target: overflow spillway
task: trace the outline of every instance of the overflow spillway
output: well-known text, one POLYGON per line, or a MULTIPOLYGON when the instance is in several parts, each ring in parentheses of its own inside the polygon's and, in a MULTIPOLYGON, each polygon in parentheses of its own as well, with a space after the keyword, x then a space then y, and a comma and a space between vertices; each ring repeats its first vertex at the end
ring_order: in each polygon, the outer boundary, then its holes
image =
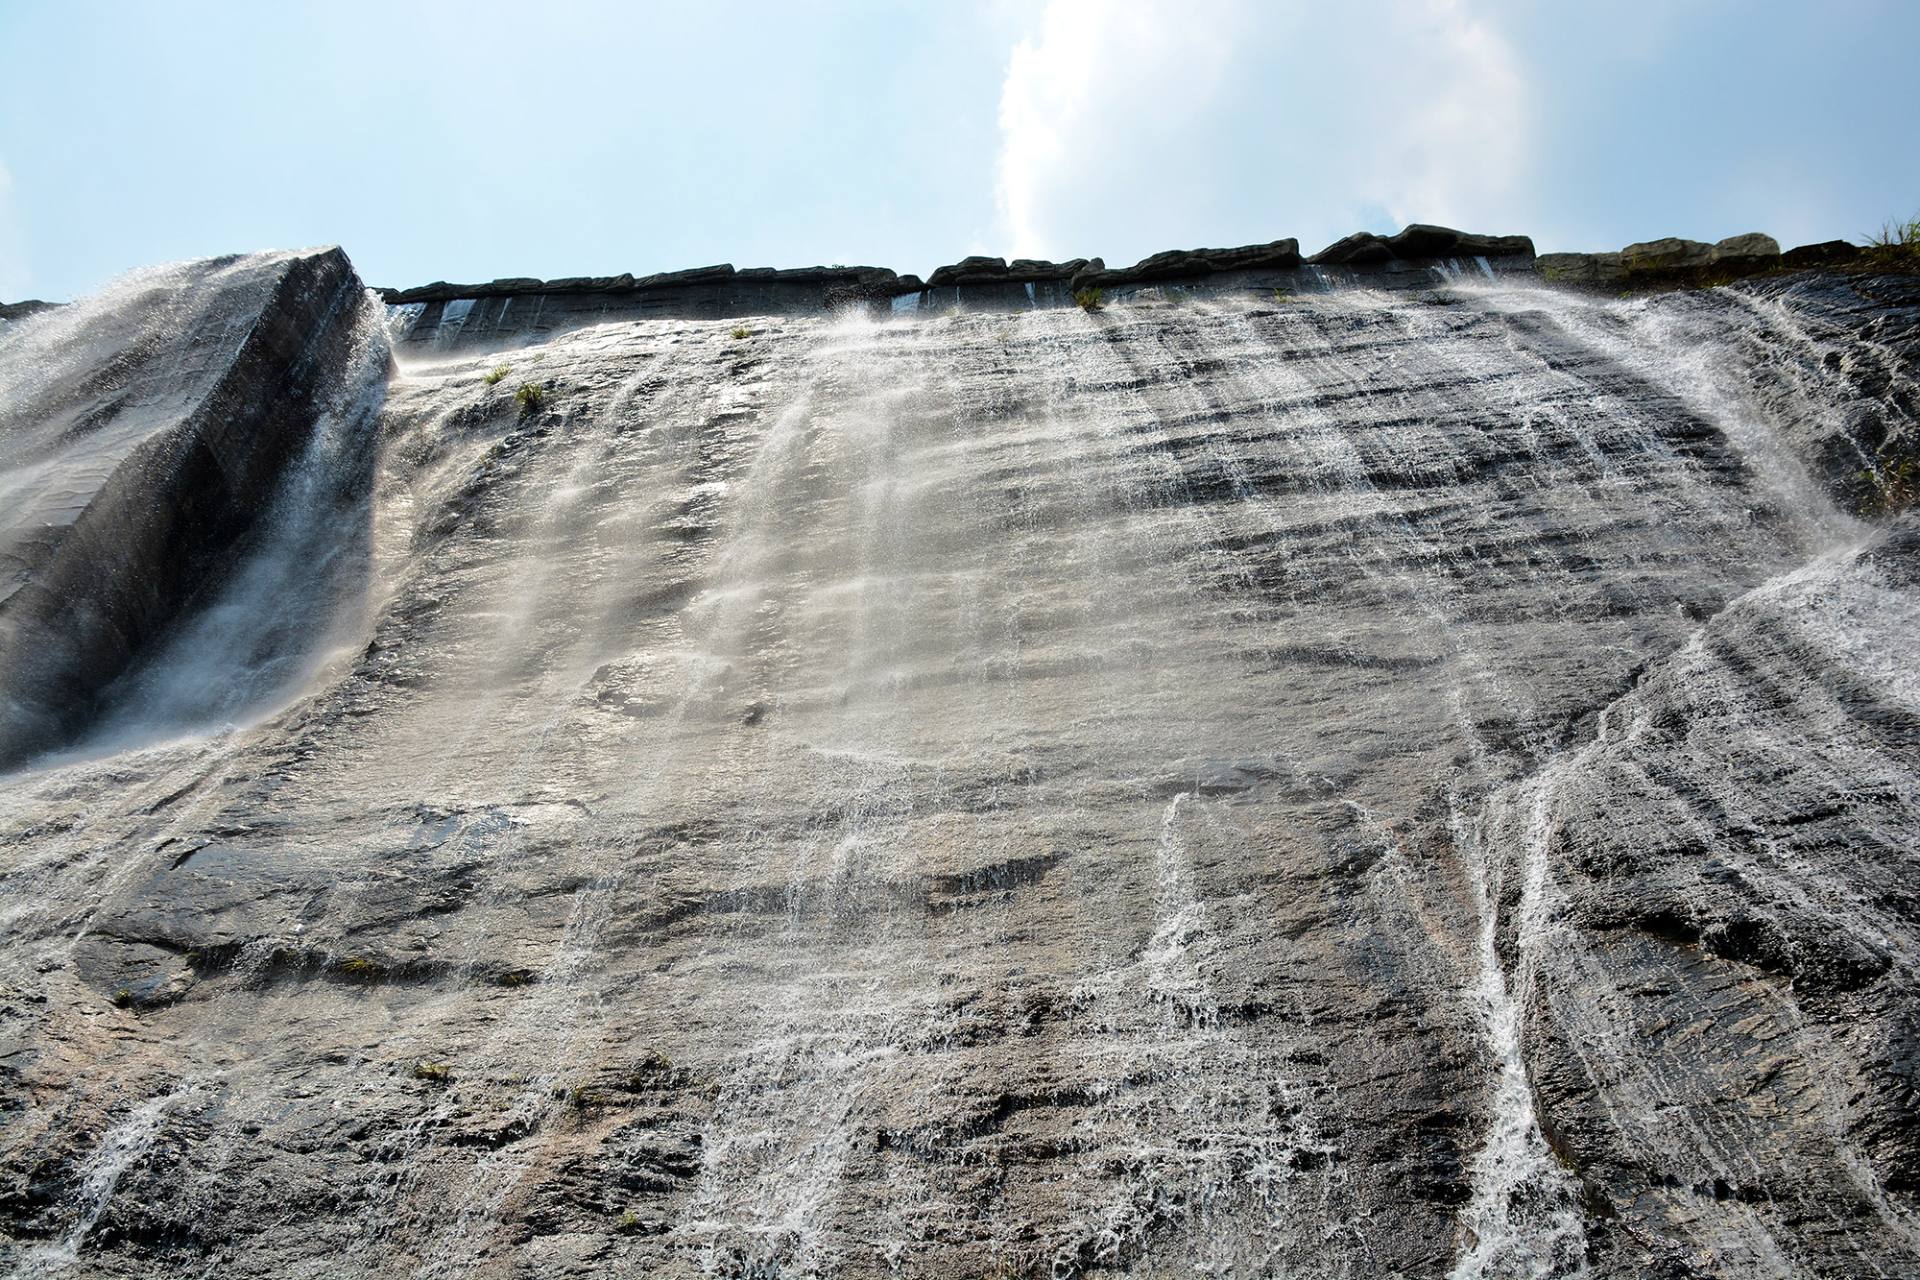
MULTIPOLYGON (((430 301, 380 312, 343 276, 323 360, 289 359, 274 466, 250 489, 256 514, 98 683, 91 708, 0 777, 1 1259, 50 1274, 422 1276, 1368 1276, 1901 1275, 1917 1264, 1913 848, 1920 847, 1920 532, 1864 482, 1912 440, 1919 297, 1910 280, 1812 273, 1626 300, 1571 293, 1467 261, 1390 287, 1127 284, 1095 307, 913 305, 717 316, 556 314, 523 295, 448 342, 413 332, 430 301)), ((17 371, 56 311, 0 332, 0 385, 21 422, 47 392, 17 371)), ((160 381, 140 404, 187 421, 200 384, 160 381)), ((285 265, 239 260, 251 307, 285 265)), ((20 461, 0 483, 50 493, 20 461)))

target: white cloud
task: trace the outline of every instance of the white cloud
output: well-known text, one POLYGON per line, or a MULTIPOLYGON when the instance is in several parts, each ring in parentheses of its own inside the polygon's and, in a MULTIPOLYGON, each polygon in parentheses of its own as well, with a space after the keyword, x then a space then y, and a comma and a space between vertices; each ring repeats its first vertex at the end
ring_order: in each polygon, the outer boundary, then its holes
POLYGON ((0 301, 17 301, 23 297, 31 283, 32 275, 28 265, 24 227, 17 210, 13 195, 12 177, 4 162, 0 160, 0 301))
POLYGON ((1383 132, 1375 166, 1361 176, 1397 220, 1448 222, 1485 216, 1499 220, 1499 206, 1514 199, 1526 165, 1530 108, 1527 88, 1514 53, 1488 18, 1474 15, 1464 0, 1432 0, 1423 7, 1410 6, 1399 34, 1420 62, 1388 118, 1374 122, 1383 132))
POLYGON ((1364 223, 1446 222, 1492 232, 1522 228, 1528 214, 1529 84, 1513 48, 1491 16, 1466 0, 1433 0, 1333 6, 1301 0, 1051 0, 1012 51, 1001 90, 997 200, 1008 253, 1056 255, 1105 251, 1116 258, 1233 233, 1255 240, 1297 234, 1308 252, 1364 223))
POLYGON ((1040 252, 1051 245, 1058 228, 1050 224, 1051 204, 1061 189, 1098 179, 1095 171, 1116 147, 1153 138, 1155 124, 1193 113, 1228 60, 1229 49, 1219 33, 1202 24, 1179 21, 1172 10, 1157 5, 1091 0, 1050 0, 1042 13, 1037 36, 1020 40, 1012 52, 1000 102, 1001 153, 996 193, 1000 214, 1017 254, 1040 252), (1134 90, 1176 72, 1179 78, 1179 111, 1155 120, 1134 90), (1125 127, 1131 138, 1118 137, 1114 126, 1125 127))

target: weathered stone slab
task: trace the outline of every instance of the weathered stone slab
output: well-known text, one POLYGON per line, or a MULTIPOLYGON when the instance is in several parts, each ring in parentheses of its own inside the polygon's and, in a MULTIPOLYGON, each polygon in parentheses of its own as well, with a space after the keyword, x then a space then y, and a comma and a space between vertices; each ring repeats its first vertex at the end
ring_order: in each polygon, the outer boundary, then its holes
POLYGON ((1540 255, 1536 260, 1536 269, 1542 278, 1552 282, 1583 285, 1604 286, 1623 282, 1627 275, 1621 254, 1615 253, 1588 254, 1584 253, 1555 253, 1540 255))
POLYGON ((213 259, 135 276, 105 293, 0 332, 0 534, 0 765, 58 744, 91 717, 95 697, 223 566, 225 554, 250 530, 280 478, 311 436, 328 382, 339 375, 362 328, 376 322, 376 309, 340 249, 213 259))
POLYGON ((1706 266, 1712 259, 1713 246, 1705 243, 1686 239, 1669 237, 1657 240, 1630 244, 1621 250, 1622 264, 1629 275, 1673 272, 1706 266))
POLYGON ((1780 244, 1772 237, 1762 233, 1752 232, 1726 238, 1716 243, 1711 250, 1709 261, 1712 266, 1752 270, 1777 265, 1781 257, 1780 244))

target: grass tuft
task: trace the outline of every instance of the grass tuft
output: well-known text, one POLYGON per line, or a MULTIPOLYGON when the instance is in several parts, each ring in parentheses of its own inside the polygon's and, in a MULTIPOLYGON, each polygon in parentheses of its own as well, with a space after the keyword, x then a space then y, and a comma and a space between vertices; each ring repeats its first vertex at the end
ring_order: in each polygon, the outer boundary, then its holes
POLYGON ((510 372, 510 366, 506 364, 500 364, 491 369, 483 378, 484 384, 490 387, 496 385, 507 377, 510 372))
POLYGON ((543 384, 528 382, 520 385, 515 393, 515 400, 519 407, 519 416, 523 419, 531 416, 540 409, 546 398, 547 390, 543 384))
POLYGON ((1085 288, 1075 292, 1073 296, 1075 304, 1085 311, 1091 313, 1102 309, 1104 305, 1104 297, 1103 290, 1096 288, 1085 288))
POLYGON ((605 1100, 599 1092, 588 1086, 567 1086, 555 1085, 551 1091, 551 1096, 577 1110, 587 1110, 605 1105, 605 1100))
POLYGON ((1908 270, 1920 269, 1920 214, 1909 219, 1885 222, 1878 232, 1866 236, 1867 256, 1875 265, 1908 270))
POLYGON ((1869 517, 1884 517, 1896 515, 1920 504, 1920 461, 1910 455, 1887 459, 1875 467, 1860 473, 1871 487, 1860 504, 1860 514, 1869 517))
POLYGON ((750 329, 743 325, 737 325, 731 331, 731 337, 735 340, 743 340, 748 338, 752 335, 750 329))

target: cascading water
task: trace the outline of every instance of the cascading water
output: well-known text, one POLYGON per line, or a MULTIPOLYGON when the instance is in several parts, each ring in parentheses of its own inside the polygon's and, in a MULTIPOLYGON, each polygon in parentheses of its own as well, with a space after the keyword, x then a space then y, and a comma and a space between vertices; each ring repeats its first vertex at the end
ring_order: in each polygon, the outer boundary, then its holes
POLYGON ((373 332, 236 563, 118 685, 81 747, 0 784, 6 1096, 30 1100, 0 1135, 7 1262, 74 1275, 1261 1276, 1902 1275, 1918 1258, 1900 1072, 1915 947, 1901 873, 1917 824, 1911 529, 1859 521, 1823 496, 1865 419, 1910 428, 1910 372, 1825 293, 1757 290, 1606 301, 1496 280, 1464 260, 1436 293, 1340 288, 1289 300, 1145 293, 1093 313, 1064 309, 605 323, 498 350, 404 343, 394 375, 373 332))
POLYGON ((1496 1075, 1492 1085, 1489 1132, 1475 1162, 1471 1199, 1464 1215, 1471 1242, 1456 1261, 1455 1278, 1577 1275, 1584 1273, 1585 1242, 1569 1176, 1547 1147, 1536 1114, 1524 1043, 1527 988, 1532 984, 1548 916, 1550 776, 1533 782, 1524 830, 1456 832, 1480 915, 1480 993, 1496 1075), (1499 937, 1506 923, 1517 960, 1511 973, 1501 957, 1499 937), (1515 919, 1504 923, 1498 906, 1510 901, 1515 919), (1506 873, 1522 880, 1515 893, 1506 893, 1506 873), (1489 866, 1496 867, 1502 878, 1489 884, 1489 866), (1494 850, 1511 850, 1504 861, 1494 850))
POLYGON ((73 1221, 55 1248, 27 1256, 27 1274, 57 1274, 70 1268, 76 1261, 80 1249, 99 1220, 125 1174, 148 1156, 166 1121, 169 1109, 194 1091, 188 1086, 146 1101, 106 1131, 98 1145, 81 1167, 73 1221))
POLYGON ((390 350, 384 328, 371 314, 360 324, 333 396, 316 407, 318 419, 311 441, 267 501, 263 526, 239 553, 239 568, 192 606, 188 621, 105 691, 98 726, 76 750, 85 753, 128 750, 164 735, 218 731, 279 710, 311 680, 316 666, 362 636, 366 622, 359 607, 369 588, 366 538, 378 415, 384 396, 390 350))

